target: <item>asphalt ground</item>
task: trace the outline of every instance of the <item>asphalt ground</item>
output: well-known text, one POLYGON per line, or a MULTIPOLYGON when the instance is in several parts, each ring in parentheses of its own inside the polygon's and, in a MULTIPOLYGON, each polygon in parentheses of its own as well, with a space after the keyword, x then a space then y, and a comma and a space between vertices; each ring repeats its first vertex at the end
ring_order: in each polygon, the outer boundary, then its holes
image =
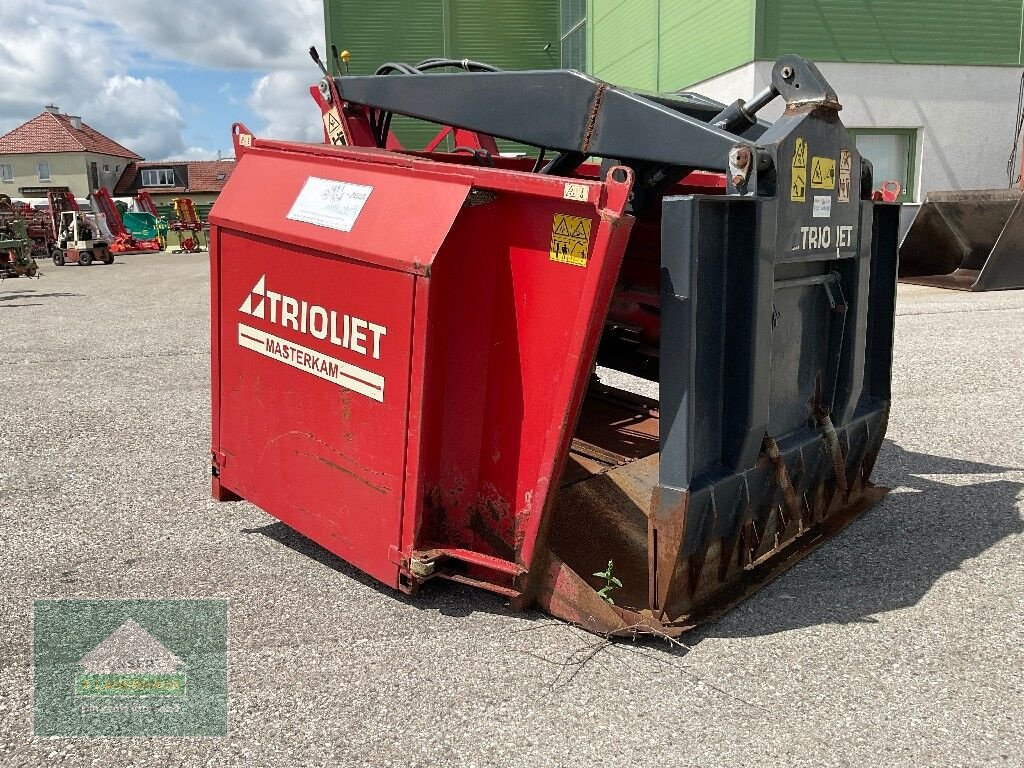
POLYGON ((499 597, 447 583, 431 585, 411 600, 380 586, 247 503, 213 504, 209 496, 208 273, 206 254, 120 256, 115 266, 44 268, 41 280, 5 280, 0 289, 0 765, 530 766, 663 764, 677 766, 1024 765, 1024 606, 1021 594, 1024 467, 1024 291, 974 295, 901 285, 899 292, 892 419, 874 479, 896 489, 851 527, 725 617, 685 638, 690 649, 606 642, 535 612, 512 614, 499 597), (229 598, 229 735, 224 738, 33 738, 32 609, 36 598, 229 598))

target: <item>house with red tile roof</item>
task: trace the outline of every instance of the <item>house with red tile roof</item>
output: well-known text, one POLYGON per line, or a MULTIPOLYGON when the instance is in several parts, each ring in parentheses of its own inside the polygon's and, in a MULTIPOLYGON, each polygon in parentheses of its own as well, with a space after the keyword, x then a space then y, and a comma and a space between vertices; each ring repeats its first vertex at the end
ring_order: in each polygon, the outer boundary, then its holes
POLYGON ((80 117, 61 113, 56 106, 48 105, 42 113, 0 137, 0 193, 15 197, 45 197, 47 189, 54 187, 69 187, 76 197, 85 197, 101 185, 113 190, 129 164, 144 160, 140 156, 84 123, 80 117))
POLYGON ((113 191, 114 196, 133 197, 141 190, 149 191, 157 205, 169 205, 175 197, 188 197, 198 206, 214 202, 234 169, 236 163, 231 159, 216 160, 143 162, 132 162, 128 164, 113 191))

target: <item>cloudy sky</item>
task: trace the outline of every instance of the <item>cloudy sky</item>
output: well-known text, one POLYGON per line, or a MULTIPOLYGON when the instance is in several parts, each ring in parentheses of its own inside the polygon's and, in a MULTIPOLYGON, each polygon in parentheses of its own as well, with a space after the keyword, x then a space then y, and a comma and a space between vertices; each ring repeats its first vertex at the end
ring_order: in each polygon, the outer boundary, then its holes
POLYGON ((216 157, 218 149, 230 155, 229 125, 240 120, 260 135, 318 141, 323 137, 318 112, 307 90, 321 75, 306 53, 313 43, 324 53, 323 0, 174 0, 168 3, 139 0, 0 0, 0 135, 42 111, 43 106, 51 102, 149 159, 216 157))

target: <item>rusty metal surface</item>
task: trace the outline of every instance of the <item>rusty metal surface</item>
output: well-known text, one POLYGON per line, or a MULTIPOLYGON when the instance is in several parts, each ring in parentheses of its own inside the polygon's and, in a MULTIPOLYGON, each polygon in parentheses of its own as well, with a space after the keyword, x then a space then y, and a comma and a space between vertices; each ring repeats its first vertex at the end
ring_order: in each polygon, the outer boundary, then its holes
POLYGON ((590 393, 584 403, 571 446, 566 469, 560 482, 563 487, 580 481, 594 475, 650 455, 658 450, 658 421, 656 404, 646 399, 620 392, 598 385, 592 385, 590 393))
MULTIPOLYGON (((773 438, 765 436, 761 460, 771 487, 762 497, 773 501, 761 508, 748 500, 741 527, 730 537, 710 537, 694 551, 685 534, 690 493, 673 496, 658 487, 659 453, 605 468, 585 479, 564 483, 557 499, 549 545, 559 572, 546 581, 542 606, 558 617, 584 624, 589 630, 614 635, 650 634, 675 636, 718 616, 774 578, 869 509, 888 490, 871 485, 867 480, 884 436, 886 413, 854 421, 848 429, 837 431, 828 415, 818 415, 819 436, 801 449, 781 449, 773 438), (579 609, 584 591, 589 605, 604 581, 595 575, 605 570, 609 559, 622 586, 611 591, 615 618, 595 627, 597 612, 579 609)), ((591 398, 584 403, 584 415, 600 412, 591 398)), ((646 434, 658 424, 645 424, 646 434)))
POLYGON ((981 270, 972 270, 958 269, 949 274, 912 276, 900 276, 900 282, 904 283, 966 291, 972 291, 981 270))
POLYGON ((599 597, 594 590, 574 569, 569 567, 553 551, 548 551, 544 575, 536 598, 538 605, 551 614, 572 622, 590 631, 600 634, 625 630, 628 625, 613 607, 599 597))

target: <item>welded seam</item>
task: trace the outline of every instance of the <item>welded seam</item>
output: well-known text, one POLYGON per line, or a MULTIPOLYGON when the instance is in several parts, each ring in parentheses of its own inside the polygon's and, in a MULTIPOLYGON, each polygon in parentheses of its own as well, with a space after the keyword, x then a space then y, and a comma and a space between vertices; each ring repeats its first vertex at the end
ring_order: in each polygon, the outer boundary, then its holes
POLYGON ((596 124, 597 115, 599 111, 603 95, 608 86, 604 83, 600 83, 597 87, 593 101, 589 112, 587 125, 585 129, 581 146, 581 151, 585 154, 589 154, 589 147, 594 129, 596 124))

